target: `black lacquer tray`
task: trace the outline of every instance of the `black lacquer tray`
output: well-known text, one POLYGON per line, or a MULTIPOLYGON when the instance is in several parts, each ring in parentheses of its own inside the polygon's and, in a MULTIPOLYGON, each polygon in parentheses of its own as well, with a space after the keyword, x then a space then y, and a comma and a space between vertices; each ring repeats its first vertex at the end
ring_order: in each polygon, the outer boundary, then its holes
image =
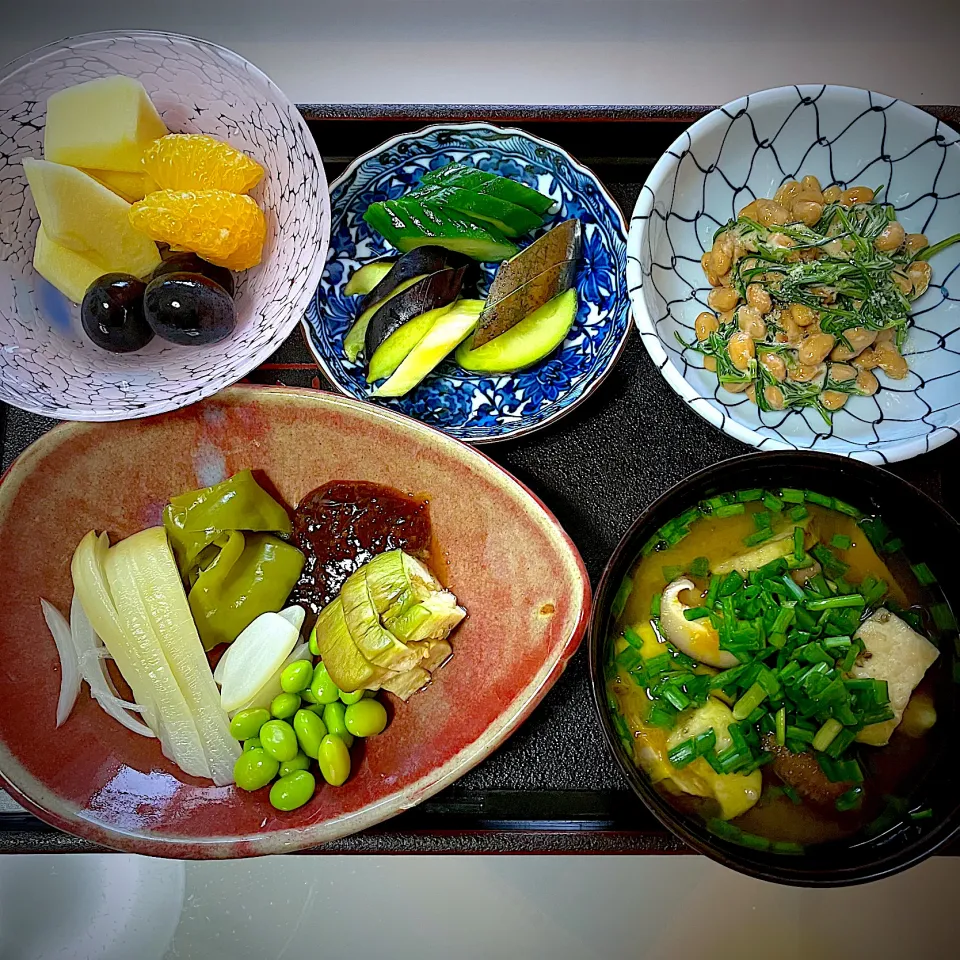
MULTIPOLYGON (((435 798, 381 826, 309 852, 397 853, 558 852, 679 853, 689 849, 660 826, 628 789, 607 753, 591 700, 584 645, 558 683, 519 731, 491 757, 435 798)), ((749 450, 701 420, 675 395, 647 357, 638 336, 631 336, 619 363, 595 394, 568 416, 531 436, 484 447, 484 451, 532 488, 561 520, 582 554, 595 585, 618 540, 645 505, 697 469, 749 450)), ((629 217, 644 179, 667 146, 709 107, 514 107, 506 106, 302 105, 302 110, 317 140, 330 181, 353 159, 391 136, 442 120, 482 120, 519 126, 562 146, 594 170, 629 217)), ((54 830, 22 810, 0 793, 0 853, 94 851, 97 847, 54 830)), ((891 469, 960 515, 959 449, 955 442, 891 469)), ((299 328, 272 358, 249 377, 251 381, 326 388, 299 328)), ((0 451, 3 468, 56 422, 0 405, 0 451)), ((927 107, 928 111, 955 127, 960 126, 960 107, 927 107)))

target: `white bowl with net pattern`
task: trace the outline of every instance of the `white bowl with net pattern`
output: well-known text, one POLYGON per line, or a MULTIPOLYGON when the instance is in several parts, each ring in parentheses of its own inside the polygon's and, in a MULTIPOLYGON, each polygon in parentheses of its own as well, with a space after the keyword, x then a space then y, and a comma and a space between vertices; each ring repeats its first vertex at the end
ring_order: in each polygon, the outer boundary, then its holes
POLYGON ((905 380, 893 380, 878 372, 881 387, 873 397, 852 396, 828 426, 815 409, 762 413, 746 396, 719 389, 716 376, 703 368, 703 356, 678 341, 694 342, 694 320, 707 306, 708 286, 699 259, 711 247, 715 232, 754 197, 771 197, 784 181, 814 174, 824 184, 884 186, 883 200, 893 204, 906 231, 925 233, 932 244, 960 231, 960 138, 953 129, 916 107, 878 93, 841 86, 788 86, 750 95, 711 112, 684 132, 658 161, 642 189, 632 218, 628 241, 627 276, 634 318, 648 353, 671 386, 693 410, 730 436, 761 449, 817 449, 876 463, 904 460, 939 446, 960 434, 960 243, 932 257, 933 278, 928 291, 913 304, 913 320, 903 350, 911 371, 905 380))
POLYGON ((322 273, 329 234, 330 213, 326 179, 314 139, 298 111, 268 77, 237 54, 208 42, 166 33, 133 31, 79 36, 43 47, 7 65, 0 80, 0 401, 57 419, 120 420, 160 413, 188 405, 233 383, 267 359, 300 321, 322 273), (227 141, 262 163, 267 173, 251 194, 267 215, 267 238, 261 265, 237 275, 237 325, 231 337, 217 344, 201 347, 176 346, 158 338, 136 353, 111 355, 86 340, 79 325, 79 309, 35 273, 31 262, 39 219, 20 164, 25 157, 41 157, 46 100, 54 92, 83 81, 122 73, 141 81, 172 132, 207 134, 227 141))

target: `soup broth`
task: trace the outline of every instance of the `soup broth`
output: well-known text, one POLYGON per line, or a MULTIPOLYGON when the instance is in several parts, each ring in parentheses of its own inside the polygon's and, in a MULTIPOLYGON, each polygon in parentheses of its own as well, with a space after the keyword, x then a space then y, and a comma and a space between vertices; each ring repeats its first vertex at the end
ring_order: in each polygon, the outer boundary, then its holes
POLYGON ((678 810, 705 819, 715 832, 752 845, 794 854, 807 845, 848 837, 874 821, 928 754, 936 720, 936 679, 949 657, 938 657, 937 642, 955 624, 928 566, 907 561, 899 541, 880 520, 816 492, 752 490, 716 496, 665 525, 645 547, 614 601, 615 622, 607 671, 608 698, 617 731, 635 763, 678 810))

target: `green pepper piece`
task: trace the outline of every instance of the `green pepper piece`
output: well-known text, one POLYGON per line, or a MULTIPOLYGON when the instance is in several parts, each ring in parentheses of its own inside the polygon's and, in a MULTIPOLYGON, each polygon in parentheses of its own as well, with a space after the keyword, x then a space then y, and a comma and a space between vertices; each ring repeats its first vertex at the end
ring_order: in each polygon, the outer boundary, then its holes
POLYGON ((284 533, 289 534, 292 529, 291 521, 284 507, 259 486, 250 470, 243 470, 223 482, 174 497, 164 510, 163 521, 175 550, 181 570, 186 576, 202 551, 213 542, 220 533, 231 530, 284 533))
POLYGON ((265 612, 277 612, 282 608, 299 577, 304 564, 304 556, 296 547, 267 533, 250 533, 245 535, 237 531, 231 531, 224 540, 223 545, 211 563, 201 570, 189 594, 189 604, 205 649, 209 650, 221 643, 231 643, 256 617, 265 612))

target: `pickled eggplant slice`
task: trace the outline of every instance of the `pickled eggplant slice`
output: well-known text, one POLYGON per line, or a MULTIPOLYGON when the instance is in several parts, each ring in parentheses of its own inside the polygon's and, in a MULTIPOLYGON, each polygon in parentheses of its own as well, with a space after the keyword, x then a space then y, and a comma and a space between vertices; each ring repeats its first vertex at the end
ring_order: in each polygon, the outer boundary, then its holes
POLYGON ((568 260, 549 268, 492 306, 487 301, 472 342, 474 347, 479 347, 503 335, 512 328, 574 285, 579 261, 568 260))
MULTIPOLYGON (((344 353, 349 360, 356 361, 358 357, 364 348, 366 330, 373 316, 385 305, 385 301, 381 301, 360 312, 344 339, 344 353)), ((419 277, 413 277, 399 284, 388 296, 385 300, 398 296, 408 289, 428 277, 423 276, 419 277)))
POLYGON ((452 308, 448 305, 427 312, 410 320, 398 328, 383 341, 369 359, 366 380, 370 383, 389 377, 432 327, 438 319, 452 308))
POLYGON ((443 167, 425 174, 421 179, 422 183, 452 186, 496 197, 524 207, 541 216, 547 212, 554 203, 552 199, 517 181, 458 163, 451 163, 443 167))
POLYGON ((369 362, 380 345, 404 324, 426 312, 451 304, 460 294, 466 270, 465 265, 455 268, 447 268, 418 279, 411 285, 390 296, 378 305, 374 305, 374 311, 367 325, 364 336, 364 350, 369 362))
POLYGON ((572 286, 581 254, 582 242, 582 230, 579 220, 571 219, 557 225, 500 267, 490 289, 472 346, 478 347, 504 333, 531 313, 572 286))
POLYGON ((534 230, 542 224, 542 218, 526 208, 491 195, 481 194, 451 186, 428 185, 408 195, 439 209, 449 209, 483 225, 489 223, 506 236, 515 238, 534 230))
POLYGON ((431 329, 406 357, 387 381, 374 391, 373 396, 403 396, 418 384, 474 330, 483 306, 483 300, 463 299, 454 304, 447 313, 438 320, 431 329))
POLYGON ((439 246, 428 246, 417 248, 405 254, 395 261, 391 261, 392 266, 377 285, 370 290, 359 306, 362 312, 386 299, 399 285, 414 277, 423 277, 448 268, 456 268, 474 263, 471 258, 439 246))
POLYGON ((575 320, 578 307, 577 295, 575 289, 569 289, 513 326, 498 337, 472 349, 470 340, 464 341, 456 351, 456 360, 463 369, 474 372, 499 374, 520 371, 542 360, 563 343, 575 320))
POLYGON ((403 252, 427 245, 441 246, 466 255, 483 262, 499 262, 515 255, 518 251, 517 246, 492 226, 481 226, 451 212, 437 210, 427 204, 421 204, 415 198, 405 197, 398 200, 377 202, 370 205, 364 215, 365 221, 389 242, 403 252))
POLYGON ((395 260, 391 259, 379 259, 363 265, 353 273, 344 288, 344 295, 348 296, 365 295, 370 293, 392 270, 395 260))

